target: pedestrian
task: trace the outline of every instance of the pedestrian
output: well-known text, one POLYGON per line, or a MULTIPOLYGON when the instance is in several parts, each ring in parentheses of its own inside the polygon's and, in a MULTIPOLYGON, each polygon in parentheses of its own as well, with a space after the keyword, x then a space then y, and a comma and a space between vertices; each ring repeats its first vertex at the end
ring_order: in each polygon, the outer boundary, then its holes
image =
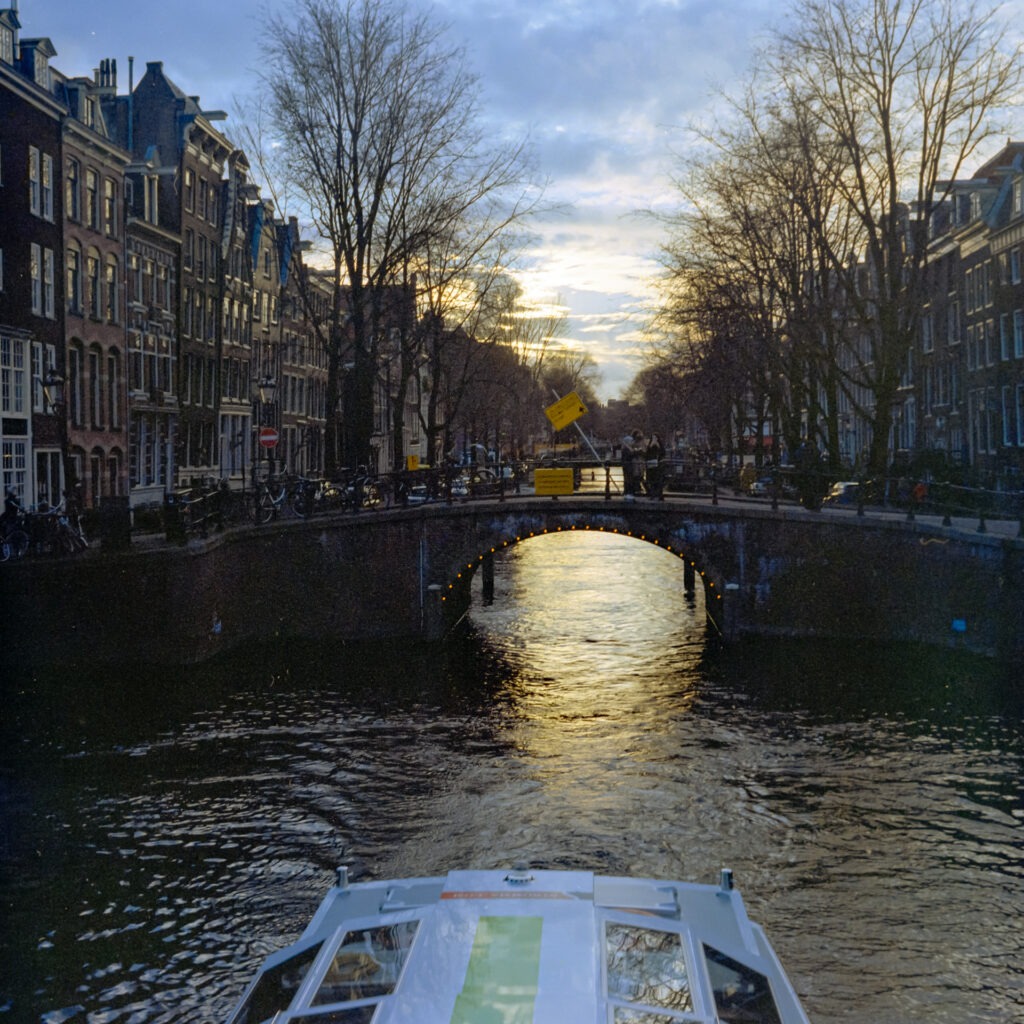
POLYGON ((633 445, 633 436, 628 434, 623 437, 620 454, 623 482, 623 494, 627 497, 635 496, 636 488, 633 445))
POLYGON ((663 462, 665 450, 659 434, 653 433, 647 445, 645 452, 646 491, 649 496, 661 498, 663 486, 663 462))
POLYGON ((644 484, 646 465, 646 456, 643 436, 639 430, 634 430, 631 439, 631 452, 633 487, 633 494, 640 494, 644 484))

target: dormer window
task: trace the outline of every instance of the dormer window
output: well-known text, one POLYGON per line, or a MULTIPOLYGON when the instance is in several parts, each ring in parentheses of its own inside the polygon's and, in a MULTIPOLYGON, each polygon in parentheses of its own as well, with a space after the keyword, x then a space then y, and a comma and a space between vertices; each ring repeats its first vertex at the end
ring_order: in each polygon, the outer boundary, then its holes
POLYGON ((50 86, 50 70, 47 56, 37 48, 34 54, 34 79, 37 85, 49 92, 50 86))
POLYGON ((1013 184, 1013 212, 1018 215, 1024 212, 1024 179, 1018 177, 1013 184))
POLYGON ((12 30, 6 26, 0 25, 0 61, 10 65, 14 64, 14 35, 12 30))
POLYGON ((975 220, 981 217, 981 198, 979 193, 975 192, 970 195, 970 216, 971 220, 975 220))

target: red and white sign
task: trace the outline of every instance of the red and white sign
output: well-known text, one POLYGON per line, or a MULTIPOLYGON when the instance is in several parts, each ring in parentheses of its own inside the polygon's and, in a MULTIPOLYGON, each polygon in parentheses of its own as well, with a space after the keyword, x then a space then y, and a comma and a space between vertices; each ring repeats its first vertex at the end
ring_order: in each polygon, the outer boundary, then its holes
POLYGON ((277 446, 279 439, 277 428, 264 426, 259 429, 259 443, 263 448, 271 449, 277 446))

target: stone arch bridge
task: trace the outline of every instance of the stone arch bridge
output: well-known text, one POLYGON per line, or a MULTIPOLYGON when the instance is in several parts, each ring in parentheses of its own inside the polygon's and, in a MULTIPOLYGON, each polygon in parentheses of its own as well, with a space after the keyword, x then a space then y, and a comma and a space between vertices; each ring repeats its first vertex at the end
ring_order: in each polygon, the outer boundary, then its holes
POLYGON ((908 641, 962 648, 1006 658, 1024 653, 1024 539, 895 515, 821 512, 749 502, 711 503, 708 499, 607 500, 600 496, 576 495, 556 499, 531 497, 446 504, 300 520, 281 520, 260 528, 239 528, 182 546, 164 544, 47 563, 4 565, 0 570, 0 591, 8 616, 4 655, 21 663, 70 657, 195 661, 232 646, 272 637, 441 640, 470 609, 472 581, 479 575, 485 590, 493 580, 493 558, 509 547, 543 535, 577 531, 613 532, 656 546, 680 562, 688 586, 702 590, 708 619, 727 641, 749 636, 834 637, 908 641))

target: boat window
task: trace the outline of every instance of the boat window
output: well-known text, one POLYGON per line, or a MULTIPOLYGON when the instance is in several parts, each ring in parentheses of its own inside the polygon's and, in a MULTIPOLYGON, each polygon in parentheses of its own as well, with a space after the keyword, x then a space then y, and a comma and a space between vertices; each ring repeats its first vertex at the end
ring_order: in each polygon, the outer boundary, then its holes
MULTIPOLYGON (((677 1011, 690 1011, 693 1007, 690 987, 680 935, 676 933, 618 923, 608 922, 605 929, 608 996, 633 1003, 677 1011)), ((659 1015, 621 1016, 617 1014, 616 1021, 659 1021, 659 1015)))
POLYGON ((704 952, 712 985, 719 1020, 725 1024, 783 1024, 772 994, 768 978, 756 970, 737 961, 718 950, 704 943, 704 952))
POLYGON ((616 1007, 613 1020, 615 1024, 679 1024, 680 1018, 676 1016, 647 1010, 625 1007, 616 1007))
POLYGON ((273 1018, 278 1012, 286 1010, 322 946, 320 942, 269 968, 260 975, 254 988, 232 1019, 230 1024, 260 1024, 273 1018))
POLYGON ((418 927, 419 921, 412 920, 389 925, 346 932, 312 1001, 313 1006, 383 996, 394 990, 418 927))
POLYGON ((335 1008, 309 1014, 305 1014, 291 1018, 296 1023, 307 1024, 370 1024, 379 1003, 374 1003, 355 1007, 335 1008))

